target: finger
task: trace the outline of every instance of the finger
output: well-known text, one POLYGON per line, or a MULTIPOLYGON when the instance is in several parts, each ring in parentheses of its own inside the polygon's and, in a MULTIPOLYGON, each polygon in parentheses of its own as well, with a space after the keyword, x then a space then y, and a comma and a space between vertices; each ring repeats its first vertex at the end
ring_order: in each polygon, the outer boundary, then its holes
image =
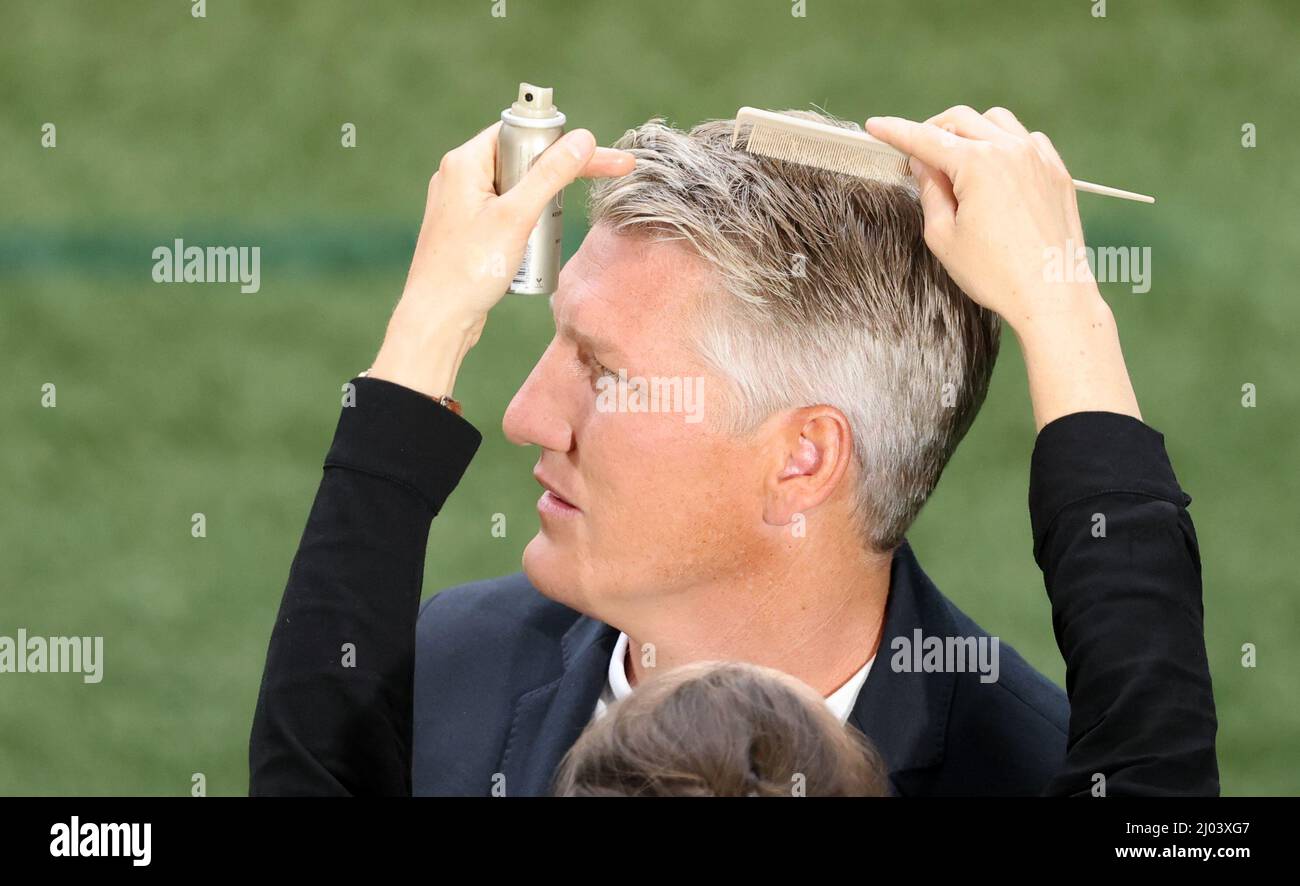
POLYGON ((495 176, 496 153, 501 120, 482 130, 471 139, 446 154, 440 163, 439 172, 444 180, 452 187, 464 191, 495 193, 493 183, 495 176))
POLYGON ((1048 136, 1039 131, 1031 132, 1030 137, 1039 153, 1043 158, 1068 177, 1069 173, 1067 168, 1048 136))
POLYGON ((1021 137, 1028 137, 1030 133, 1014 114, 1006 108, 995 106, 987 110, 983 116, 1008 133, 1021 137))
POLYGON ((951 179, 955 177, 961 161, 962 153, 972 143, 955 134, 928 123, 920 123, 896 117, 872 117, 865 122, 868 133, 904 153, 917 157, 929 166, 945 174, 951 179))
POLYGON ((550 200, 565 187, 574 181, 593 158, 596 148, 594 136, 587 129, 577 129, 566 134, 546 149, 516 185, 500 198, 502 205, 532 225, 550 200))
POLYGON ((962 105, 948 109, 926 121, 965 138, 1000 143, 1007 141, 1009 137, 1008 133, 988 119, 982 116, 972 108, 962 105))
POLYGON ((958 206, 951 183, 947 176, 913 156, 910 161, 913 174, 917 181, 920 200, 927 228, 941 231, 947 228, 955 217, 958 206))
POLYGON ((636 166, 636 157, 631 152, 603 147, 597 147, 594 154, 580 174, 581 178, 626 176, 636 166))
POLYGON ((496 148, 502 121, 498 121, 484 128, 463 146, 469 149, 469 153, 479 155, 490 152, 493 160, 495 158, 496 148))

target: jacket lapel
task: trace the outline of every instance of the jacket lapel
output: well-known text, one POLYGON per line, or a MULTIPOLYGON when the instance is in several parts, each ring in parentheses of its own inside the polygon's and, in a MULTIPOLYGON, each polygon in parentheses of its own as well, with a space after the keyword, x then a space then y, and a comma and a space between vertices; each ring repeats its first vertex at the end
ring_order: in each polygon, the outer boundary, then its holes
POLYGON ((564 672, 560 677, 522 695, 517 702, 500 769, 505 776, 506 794, 512 796, 541 796, 549 794, 554 773, 565 753, 571 747, 590 720, 608 674, 609 663, 618 635, 617 629, 584 615, 564 634, 561 643, 564 672))
POLYGON ((944 600, 917 562, 909 545, 905 544, 894 554, 884 627, 876 660, 859 694, 849 721, 872 740, 885 762, 896 788, 907 785, 907 773, 937 765, 943 760, 949 712, 957 679, 952 672, 923 673, 912 670, 894 670, 895 638, 904 638, 909 652, 916 641, 915 631, 920 630, 923 637, 947 637, 955 634, 955 626, 944 600))

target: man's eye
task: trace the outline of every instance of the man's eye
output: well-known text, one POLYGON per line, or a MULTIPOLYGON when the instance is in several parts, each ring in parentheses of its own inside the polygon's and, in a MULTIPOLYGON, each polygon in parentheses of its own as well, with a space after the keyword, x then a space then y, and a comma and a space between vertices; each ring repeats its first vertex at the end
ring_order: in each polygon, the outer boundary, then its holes
POLYGON ((593 352, 581 348, 578 354, 579 362, 587 367, 593 374, 596 379, 604 378, 617 379, 619 374, 598 360, 593 352))

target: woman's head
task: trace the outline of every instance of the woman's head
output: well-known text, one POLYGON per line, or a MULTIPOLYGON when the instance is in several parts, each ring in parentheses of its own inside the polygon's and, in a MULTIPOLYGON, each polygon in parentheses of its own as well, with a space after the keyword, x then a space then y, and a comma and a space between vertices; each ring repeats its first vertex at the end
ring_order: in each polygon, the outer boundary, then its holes
POLYGON ((647 682, 588 727, 563 760, 556 777, 555 793, 562 796, 879 796, 889 792, 882 763, 867 739, 854 728, 841 724, 814 690, 787 674, 755 665, 730 662, 703 662, 680 667, 647 682))

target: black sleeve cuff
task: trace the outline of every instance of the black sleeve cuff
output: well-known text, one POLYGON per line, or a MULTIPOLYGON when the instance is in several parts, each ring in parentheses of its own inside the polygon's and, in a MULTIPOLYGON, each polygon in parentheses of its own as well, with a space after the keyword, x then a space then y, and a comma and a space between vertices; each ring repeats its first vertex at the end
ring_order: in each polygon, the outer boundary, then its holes
POLYGON ((324 464, 325 468, 343 467, 384 478, 410 489, 426 500, 435 515, 461 479, 482 440, 482 434, 465 419, 420 393, 389 381, 357 377, 350 382, 355 386, 355 405, 343 407, 332 445, 324 464))
POLYGON ((1109 412, 1082 412, 1066 415, 1051 422, 1039 432, 1031 460, 1029 506, 1036 553, 1041 548, 1045 534, 1062 510, 1072 504, 1101 494, 1126 493, 1146 495, 1186 507, 1192 500, 1179 486, 1165 449, 1163 435, 1133 417, 1109 412))

